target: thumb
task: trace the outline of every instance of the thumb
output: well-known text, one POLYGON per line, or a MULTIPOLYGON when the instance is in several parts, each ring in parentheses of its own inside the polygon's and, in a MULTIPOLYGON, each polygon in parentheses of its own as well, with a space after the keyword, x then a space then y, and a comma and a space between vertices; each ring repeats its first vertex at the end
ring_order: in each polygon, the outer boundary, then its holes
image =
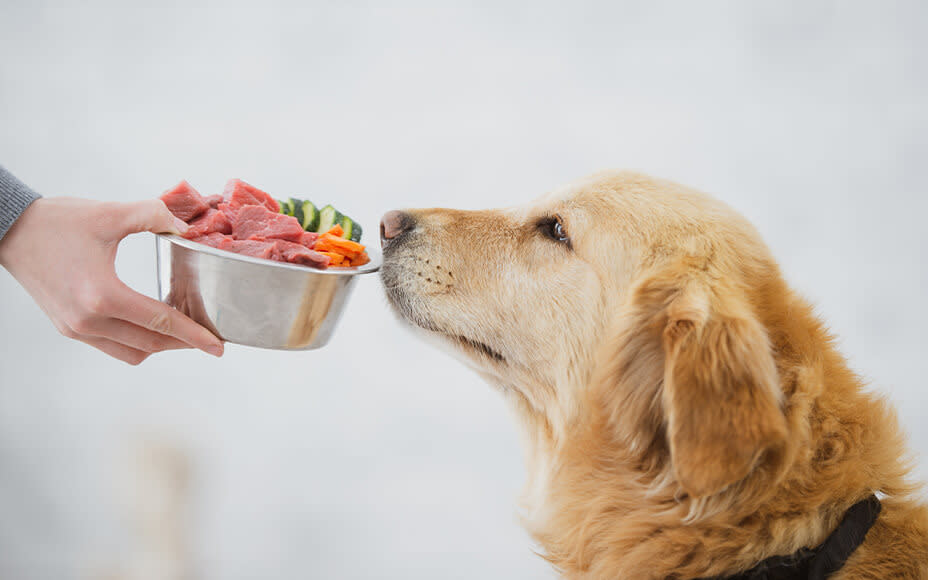
POLYGON ((135 233, 147 231, 155 233, 161 233, 184 234, 188 229, 188 225, 183 221, 173 215, 162 200, 156 199, 151 199, 125 204, 126 213, 123 223, 123 236, 135 233))

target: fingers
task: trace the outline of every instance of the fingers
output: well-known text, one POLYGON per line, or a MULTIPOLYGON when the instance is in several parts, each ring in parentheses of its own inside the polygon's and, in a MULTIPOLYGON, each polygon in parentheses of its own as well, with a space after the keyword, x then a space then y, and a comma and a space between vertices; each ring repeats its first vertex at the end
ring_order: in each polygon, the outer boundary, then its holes
POLYGON ((121 238, 133 233, 148 231, 156 233, 166 233, 181 234, 187 231, 188 227, 186 223, 175 217, 160 199, 150 199, 141 201, 121 204, 124 214, 121 221, 121 238))
POLYGON ((169 350, 191 348, 190 345, 175 338, 155 332, 117 318, 101 318, 87 324, 83 329, 87 335, 100 338, 105 338, 149 354, 169 350))
POLYGON ((140 364, 148 357, 150 353, 144 352, 105 338, 88 336, 79 336, 77 339, 115 358, 134 366, 140 364))
POLYGON ((153 332, 172 337, 193 347, 218 357, 223 355, 223 344, 215 335, 175 309, 151 298, 137 293, 122 284, 121 290, 115 292, 110 301, 108 312, 112 316, 153 332))

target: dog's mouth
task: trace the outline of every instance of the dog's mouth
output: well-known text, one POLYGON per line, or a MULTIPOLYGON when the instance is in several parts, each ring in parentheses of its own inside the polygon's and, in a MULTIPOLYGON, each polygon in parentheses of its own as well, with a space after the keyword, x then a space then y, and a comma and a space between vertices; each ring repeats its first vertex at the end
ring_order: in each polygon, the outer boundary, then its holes
POLYGON ((457 334, 455 337, 458 342, 464 346, 480 353, 487 357, 500 363, 505 363, 506 361, 505 357, 491 347, 482 342, 471 339, 457 334))
POLYGON ((429 320, 425 320, 419 317, 403 317, 420 328, 442 336, 470 351, 475 352, 485 357, 498 363, 505 363, 506 359, 501 353, 485 343, 465 336, 457 333, 448 331, 436 325, 429 320))
POLYGON ((409 303, 399 291, 388 291, 389 300, 401 318, 412 325, 435 334, 439 335, 468 350, 479 354, 490 360, 500 363, 505 363, 506 359, 500 352, 483 342, 443 328, 424 316, 419 312, 412 309, 409 303))
POLYGON ((500 352, 484 342, 470 337, 436 323, 423 311, 421 305, 416 302, 403 286, 403 279, 407 274, 402 267, 396 267, 392 259, 395 251, 390 246, 384 254, 384 266, 381 272, 381 276, 389 302, 401 318, 412 325, 440 336, 459 346, 488 360, 497 363, 507 363, 506 359, 500 352))

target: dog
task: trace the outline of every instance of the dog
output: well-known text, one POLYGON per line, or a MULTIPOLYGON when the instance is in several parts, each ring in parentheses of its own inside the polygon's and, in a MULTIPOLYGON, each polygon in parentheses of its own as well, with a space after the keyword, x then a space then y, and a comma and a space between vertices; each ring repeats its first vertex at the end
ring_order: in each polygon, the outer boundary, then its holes
POLYGON ((696 190, 635 172, 603 172, 554 191, 527 206, 481 211, 430 209, 387 212, 380 226, 384 256, 382 280, 389 303, 404 321, 457 356, 498 389, 514 409, 523 435, 528 475, 521 505, 524 524, 557 570, 568 579, 763 578, 928 579, 928 508, 911 476, 905 442, 892 408, 883 398, 864 389, 808 303, 788 287, 775 260, 755 229, 730 207, 696 190))

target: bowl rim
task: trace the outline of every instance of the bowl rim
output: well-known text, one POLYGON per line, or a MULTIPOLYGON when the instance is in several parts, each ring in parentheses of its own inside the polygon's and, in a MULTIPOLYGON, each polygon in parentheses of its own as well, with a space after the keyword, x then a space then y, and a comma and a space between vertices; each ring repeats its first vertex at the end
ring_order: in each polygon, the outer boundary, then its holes
POLYGON ((172 234, 164 233, 156 233, 156 237, 166 240, 173 244, 198 252, 213 255, 220 258, 235 260, 270 267, 279 268, 311 274, 342 276, 351 276, 372 273, 378 271, 382 264, 382 257, 379 250, 365 246, 367 252, 370 259, 368 263, 361 266, 349 268, 335 268, 319 269, 308 266, 293 264, 248 256, 220 249, 172 234))

